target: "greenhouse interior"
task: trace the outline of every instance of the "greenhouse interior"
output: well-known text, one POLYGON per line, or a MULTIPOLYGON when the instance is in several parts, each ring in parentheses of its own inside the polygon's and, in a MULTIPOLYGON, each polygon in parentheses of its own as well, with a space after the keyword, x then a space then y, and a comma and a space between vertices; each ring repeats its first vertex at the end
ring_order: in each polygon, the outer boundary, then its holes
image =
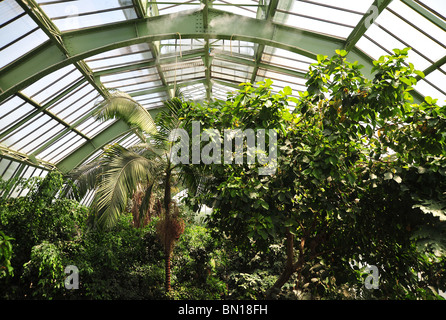
MULTIPOLYGON (((108 0, 1 0, 0 9, 0 299, 9 300, 444 300, 446 290, 446 3, 442 0, 108 0)), ((254 314, 264 309, 246 307, 242 312, 254 314)), ((178 310, 192 315, 200 309, 178 310)))

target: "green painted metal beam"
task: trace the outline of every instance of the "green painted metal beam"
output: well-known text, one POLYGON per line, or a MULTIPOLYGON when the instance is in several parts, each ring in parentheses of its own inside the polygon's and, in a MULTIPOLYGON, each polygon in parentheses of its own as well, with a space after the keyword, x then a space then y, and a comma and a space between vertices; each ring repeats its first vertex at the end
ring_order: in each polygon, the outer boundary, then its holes
POLYGON ((122 120, 118 120, 105 129, 92 139, 88 141, 82 145, 75 151, 56 164, 57 168, 63 173, 67 173, 85 160, 91 155, 99 149, 103 147, 108 143, 118 137, 133 130, 122 120))
POLYGON ((0 77, 0 87, 3 91, 0 96, 1 101, 45 75, 67 65, 105 51, 134 44, 178 37, 178 32, 181 32, 181 38, 203 38, 208 35, 211 39, 227 39, 249 41, 260 44, 274 46, 314 58, 318 53, 332 55, 335 50, 343 47, 343 39, 332 37, 271 22, 267 24, 263 21, 218 10, 208 7, 208 13, 210 21, 207 34, 204 30, 202 12, 198 11, 183 15, 166 15, 141 19, 131 22, 127 21, 103 26, 83 29, 62 33, 62 40, 70 55, 69 57, 62 53, 54 43, 48 42, 27 54, 14 63, 4 68, 0 77))
MULTIPOLYGON (((257 73, 259 68, 258 64, 260 63, 264 50, 265 46, 264 44, 256 44, 257 47, 255 51, 255 66, 254 66, 250 81, 252 83, 254 83, 257 76, 257 73)), ((268 23, 272 21, 276 12, 279 1, 280 0, 270 0, 269 4, 266 8, 265 11, 265 19, 264 17, 265 23, 268 23)))
MULTIPOLYGON (((170 15, 156 16, 157 10, 156 5, 150 4, 146 12, 152 17, 144 17, 132 22, 128 21, 102 26, 61 33, 60 38, 66 52, 60 49, 60 45, 54 39, 46 42, 37 48, 3 69, 0 77, 1 101, 45 75, 69 64, 75 64, 90 56, 109 50, 143 42, 153 43, 163 39, 179 39, 179 33, 182 39, 193 38, 238 40, 254 42, 260 46, 266 45, 280 48, 315 58, 317 54, 333 55, 334 51, 347 45, 343 39, 320 34, 297 28, 287 26, 271 21, 267 23, 261 20, 244 17, 238 15, 208 7, 206 15, 203 10, 181 15, 170 15)), ((57 164, 58 168, 65 172, 69 171, 86 159, 94 152, 117 137, 129 132, 130 128, 118 121, 83 145, 70 155, 57 164)), ((352 46, 349 56, 351 61, 358 60, 370 72, 372 59, 352 46)), ((254 60, 249 63, 247 59, 244 64, 251 64, 256 67, 264 67, 279 72, 296 76, 304 76, 304 74, 275 66, 263 65, 258 61, 254 60)), ((200 81, 204 83, 219 83, 226 86, 237 88, 236 84, 214 79, 210 81, 210 76, 200 81)), ((99 75, 114 71, 110 70, 94 74, 92 78, 97 80, 99 75)), ((159 55, 153 61, 153 66, 160 65, 159 55)), ((356 32, 364 33, 361 28, 365 27, 365 20, 356 32)), ((206 55, 206 47, 204 51, 198 52, 196 57, 206 55)), ((388 1, 383 0, 376 3, 383 5, 388 1)), ((165 84, 168 91, 172 87, 165 84)), ((354 35, 349 41, 355 41, 354 35)), ((235 59, 246 60, 236 57, 231 57, 235 59)))
POLYGON ((375 0, 366 13, 351 33, 345 42, 344 49, 347 51, 351 51, 359 40, 378 17, 381 12, 393 1, 391 0, 375 0))
POLYGON ((56 168, 56 166, 55 165, 30 155, 25 154, 14 150, 1 145, 0 146, 0 158, 4 158, 17 162, 22 163, 26 165, 35 167, 46 170, 52 170, 56 168))
MULTIPOLYGON (((443 65, 446 64, 446 56, 444 56, 444 57, 440 59, 433 64, 429 67, 424 70, 423 72, 425 75, 426 76, 428 75, 443 65)), ((420 79, 419 75, 417 78, 420 79)))
MULTIPOLYGON (((206 97, 207 101, 212 101, 212 85, 211 78, 212 58, 210 55, 211 48, 210 45, 210 39, 209 35, 204 37, 205 42, 203 59, 205 70, 205 76, 206 80, 205 83, 206 93, 206 97)), ((205 32, 208 33, 209 27, 209 9, 211 6, 211 2, 208 0, 201 0, 204 6, 202 12, 203 18, 203 27, 205 32)))
POLYGON ((417 2, 413 0, 401 0, 402 2, 414 10, 428 20, 443 30, 446 31, 446 22, 442 19, 425 8, 417 2))
POLYGON ((146 17, 147 15, 148 5, 148 1, 146 0, 132 0, 132 2, 138 17, 146 17))

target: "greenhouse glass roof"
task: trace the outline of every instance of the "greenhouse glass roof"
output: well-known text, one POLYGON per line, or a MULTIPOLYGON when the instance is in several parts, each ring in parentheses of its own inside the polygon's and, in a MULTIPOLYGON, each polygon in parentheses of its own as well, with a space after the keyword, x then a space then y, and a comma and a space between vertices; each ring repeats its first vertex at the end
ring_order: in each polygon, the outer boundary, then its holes
MULTIPOLYGON (((444 0, 193 0, 186 1, 102 0, 89 1, 25 0, 2 0, 0 4, 0 175, 4 180, 46 175, 47 171, 57 168, 64 173, 98 155, 106 143, 117 142, 127 146, 139 142, 141 138, 121 121, 98 122, 92 116, 96 102, 106 96, 109 89, 124 91, 153 113, 178 89, 190 100, 225 99, 227 92, 235 90, 240 82, 256 82, 266 78, 273 79, 276 91, 289 85, 295 94, 305 90, 305 73, 318 54, 333 55, 337 48, 349 51, 347 59, 364 65, 364 74, 371 75, 372 61, 396 48, 412 47, 408 59, 427 76, 416 85, 415 98, 420 101, 426 96, 438 98, 441 105, 446 99, 446 5, 444 0)), ((17 192, 12 189, 6 196, 15 196, 17 192)))

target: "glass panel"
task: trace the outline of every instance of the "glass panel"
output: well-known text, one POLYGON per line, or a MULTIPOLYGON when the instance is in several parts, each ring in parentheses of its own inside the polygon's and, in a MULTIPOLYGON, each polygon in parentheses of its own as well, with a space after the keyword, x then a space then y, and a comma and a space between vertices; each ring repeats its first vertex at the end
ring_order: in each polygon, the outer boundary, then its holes
POLYGON ((227 61, 216 59, 214 59, 211 69, 211 74, 216 77, 237 82, 243 82, 250 81, 253 71, 253 67, 249 66, 246 66, 227 61))
POLYGON ((0 177, 4 180, 8 180, 12 178, 12 176, 17 168, 18 168, 19 163, 18 162, 14 162, 10 160, 3 158, 1 159, 0 160, 0 171, 1 175, 0 177))
POLYGON ((103 76, 101 77, 101 81, 107 89, 114 89, 129 93, 142 90, 160 86, 162 85, 159 75, 156 68, 152 68, 148 69, 142 69, 103 76))
POLYGON ((131 0, 97 0, 93 1, 83 0, 75 0, 77 1, 61 2, 52 1, 52 2, 37 1, 45 12, 53 21, 59 30, 63 31, 100 25, 127 20, 136 19, 137 17, 131 0))
POLYGON ((213 81, 212 89, 213 97, 216 99, 226 100, 228 92, 235 92, 237 89, 234 88, 229 86, 224 85, 220 83, 215 83, 217 82, 213 81))
POLYGON ((83 78, 83 76, 73 65, 69 65, 42 78, 34 83, 28 87, 22 90, 24 94, 38 103, 43 106, 47 102, 62 92, 76 82, 83 78))
POLYGON ((98 121, 93 118, 89 118, 84 122, 77 127, 78 131, 79 130, 87 136, 91 138, 95 136, 110 125, 112 123, 116 121, 114 120, 110 120, 103 122, 98 121))
POLYGON ((5 131, 19 121, 28 114, 35 110, 33 106, 25 102, 17 96, 15 96, 0 104, 0 133, 5 131))
POLYGON ((175 63, 161 65, 162 70, 165 78, 167 82, 173 82, 171 83, 182 81, 189 79, 193 79, 205 77, 205 70, 202 59, 197 60, 192 60, 182 61, 175 63))
POLYGON ((86 141, 86 140, 73 132, 69 132, 41 153, 40 152, 39 156, 42 160, 47 161, 52 163, 56 163, 68 155, 86 141))
POLYGON ((2 21, 2 25, 5 22, 9 21, 17 17, 24 12, 22 8, 17 4, 15 0, 3 0, 5 1, 0 1, 0 21, 2 21))
POLYGON ((180 0, 170 0, 164 2, 172 2, 168 4, 158 4, 159 15, 169 14, 174 13, 185 10, 196 10, 200 8, 201 8, 201 3, 197 0, 182 1, 180 0))
POLYGON ((118 144, 126 148, 128 148, 133 145, 140 143, 141 143, 141 141, 138 136, 137 136, 133 134, 126 138, 118 144))
POLYGON ((425 77, 425 79, 418 82, 415 89, 425 96, 429 96, 435 99, 439 99, 437 103, 441 106, 445 105, 446 97, 446 74, 438 70, 436 70, 431 73, 425 77))
POLYGON ((280 67, 297 70, 305 73, 309 71, 309 65, 317 61, 299 54, 295 53, 285 50, 277 48, 270 47, 266 46, 264 51, 261 62, 271 65, 275 65, 280 67))
POLYGON ((309 1, 301 0, 299 1, 311 2, 332 7, 346 11, 350 11, 356 13, 362 14, 366 13, 372 4, 373 4, 374 0, 363 0, 359 1, 355 0, 340 0, 335 2, 332 0, 315 0, 309 1))
POLYGON ((433 12, 444 19, 445 21, 446 19, 446 7, 444 1, 445 0, 419 0, 416 2, 421 2, 422 4, 428 8, 433 12))
MULTIPOLYGON (((293 1, 291 7, 291 8, 284 10, 279 7, 273 21, 282 22, 291 26, 326 34, 344 38, 347 38, 353 29, 361 19, 363 15, 363 12, 349 9, 350 10, 343 10, 342 8, 333 6, 333 2, 329 5, 321 2, 319 3, 315 1, 293 1)), ((355 4, 359 1, 355 1, 355 3, 351 2, 351 5, 347 8, 356 8, 355 4)))
POLYGON ((95 102, 98 98, 99 94, 90 84, 85 84, 74 91, 55 104, 51 106, 50 111, 55 114, 69 124, 74 124, 78 120, 93 110, 95 102))
MULTIPOLYGON (((377 18, 377 23, 394 36, 399 38, 403 46, 408 46, 413 48, 413 50, 421 56, 434 61, 446 55, 446 49, 444 45, 440 45, 421 32, 399 18, 388 10, 386 10, 377 18)), ((379 39, 379 42, 384 45, 379 37, 374 39, 379 39)))
POLYGON ((274 72, 267 70, 259 68, 258 77, 262 79, 270 79, 273 81, 272 88, 277 92, 281 90, 286 86, 290 86, 293 91, 293 95, 298 96, 298 91, 305 91, 306 89, 305 83, 307 80, 274 72))
POLYGON ((54 136, 61 132, 65 127, 44 114, 27 122, 26 124, 0 141, 10 148, 27 154, 30 153, 46 142, 54 136))
POLYGON ((0 68, 1 68, 7 65, 44 42, 49 38, 42 32, 37 25, 29 16, 25 15, 23 9, 13 0, 0 1, 0 68))
POLYGON ((203 83, 187 86, 181 88, 181 91, 186 99, 189 100, 195 101, 202 100, 206 98, 206 89, 203 83))
POLYGON ((184 53, 188 51, 204 49, 205 41, 201 39, 169 39, 165 40, 160 40, 160 54, 163 56, 173 56, 181 54, 179 53, 184 53))
POLYGON ((148 44, 140 44, 127 47, 116 49, 99 54, 91 57, 85 60, 88 66, 94 71, 98 71, 117 67, 128 66, 138 63, 143 62, 147 62, 153 60, 153 56, 149 48, 148 44))
MULTIPOLYGON (((36 175, 37 168, 36 167, 28 166, 23 172, 21 176, 22 179, 28 179, 36 175)), ((12 194, 13 197, 18 197, 26 195, 29 191, 29 188, 23 188, 25 189, 19 188, 15 188, 12 194)))
POLYGON ((251 42, 235 40, 218 40, 211 43, 211 54, 216 56, 220 53, 235 55, 243 55, 245 56, 254 57, 255 53, 255 44, 251 42))
POLYGON ((145 94, 132 97, 137 101, 143 106, 147 109, 151 109, 163 106, 163 101, 167 100, 168 98, 168 94, 164 91, 165 92, 160 92, 145 94))
MULTIPOLYGON (((374 59, 378 59, 382 55, 386 55, 393 54, 393 49, 398 48, 405 48, 406 45, 389 34, 377 25, 372 25, 365 34, 366 41, 363 36, 357 44, 358 48, 371 55, 374 59), (372 39, 379 39, 379 41, 375 41, 372 39), (369 43, 374 41, 374 44, 369 43)), ((409 54, 408 62, 412 62, 416 68, 423 70, 430 66, 430 62, 421 56, 412 49, 409 54)))
POLYGON ((257 10, 258 4, 256 1, 250 0, 233 0, 229 1, 219 0, 215 0, 213 3, 213 8, 224 11, 232 12, 232 13, 250 17, 255 19, 257 15, 257 10))

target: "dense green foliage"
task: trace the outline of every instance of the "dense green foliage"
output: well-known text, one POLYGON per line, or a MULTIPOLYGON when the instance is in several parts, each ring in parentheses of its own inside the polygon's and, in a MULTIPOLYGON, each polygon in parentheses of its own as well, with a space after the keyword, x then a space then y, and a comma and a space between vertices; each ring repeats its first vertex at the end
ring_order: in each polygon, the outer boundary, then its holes
MULTIPOLYGON (((246 255, 234 249, 230 242, 216 239, 205 225, 194 222, 195 216, 188 210, 182 212, 182 217, 188 222, 185 231, 174 250, 172 262, 172 289, 167 296, 164 290, 164 251, 156 232, 157 216, 144 228, 134 228, 132 215, 128 212, 122 215, 114 227, 107 229, 90 228, 88 208, 81 206, 74 200, 58 199, 47 203, 43 209, 34 211, 34 202, 40 203, 45 200, 45 195, 33 189, 28 196, 13 199, 3 200, 1 204, 1 228, 6 233, 15 237, 10 243, 13 250, 8 256, 14 269, 14 273, 9 272, 0 278, 0 298, 6 299, 186 299, 256 298, 261 291, 267 288, 263 275, 273 278, 274 255, 260 255, 256 251, 246 255), (64 279, 69 275, 64 273, 64 268, 69 265, 75 265, 79 270, 79 289, 69 290, 64 288, 64 279), (31 214, 38 214, 46 219, 37 219, 31 232, 31 214)), ((61 175, 55 172, 50 174, 44 183, 48 186, 54 183, 59 186, 61 175)))
POLYGON ((240 248, 255 247, 259 250, 267 250, 269 244, 285 242, 286 261, 284 269, 266 296, 273 298, 294 275, 299 279, 297 290, 305 289, 316 295, 342 297, 341 286, 347 286, 355 298, 363 296, 364 271, 351 265, 375 265, 380 270, 379 289, 369 294, 381 298, 435 297, 437 293, 430 288, 444 288, 444 242, 439 235, 444 235, 444 199, 446 108, 436 105, 436 101, 429 97, 420 104, 416 104, 410 92, 416 83, 416 75, 424 76, 411 65, 404 64, 409 49, 395 51, 395 55, 383 57, 374 63, 375 78, 369 81, 360 72, 361 66, 347 62, 344 51, 338 51, 334 57, 318 56, 318 62, 311 66, 307 83, 308 90, 297 98, 291 97, 291 88, 285 88, 277 94, 273 94, 268 80, 255 85, 245 83, 237 93, 229 96, 227 101, 218 101, 185 110, 185 119, 199 119, 205 128, 275 129, 279 135, 278 142, 277 170, 273 175, 259 175, 260 163, 248 165, 246 151, 244 164, 214 164, 202 166, 201 170, 212 177, 206 184, 203 200, 215 207, 209 224, 226 233, 240 248), (319 266, 324 272, 316 275, 308 271, 319 266), (435 204, 437 217, 428 214, 435 204), (424 247, 420 247, 418 240, 422 240, 424 247), (289 111, 289 106, 295 106, 294 111, 289 111))
MULTIPOLYGON (((346 51, 339 51, 331 58, 320 56, 308 73, 307 91, 294 98, 289 87, 273 94, 270 79, 256 84, 244 83, 224 101, 214 101, 202 104, 170 100, 166 110, 155 121, 161 131, 154 134, 152 122, 145 123, 146 112, 123 96, 125 104, 110 102, 101 117, 125 116, 127 108, 131 108, 129 123, 147 134, 147 143, 127 149, 114 145, 106 149, 103 156, 75 176, 77 185, 83 190, 82 182, 89 182, 99 190, 92 208, 83 207, 77 201, 68 199, 63 177, 54 171, 44 179, 33 179, 22 184, 31 190, 27 196, 0 200, 0 297, 9 299, 26 298, 63 299, 257 299, 264 298, 291 299, 438 299, 438 289, 446 290, 445 192, 446 160, 446 109, 429 97, 416 104, 411 94, 412 87, 423 74, 406 61, 408 48, 374 62, 375 79, 368 80, 360 73, 361 66, 345 61, 346 51), (261 162, 248 163, 248 149, 243 151, 243 163, 174 164, 170 160, 173 142, 166 138, 173 129, 182 128, 193 138, 192 121, 198 121, 201 126, 200 139, 205 129, 218 129, 222 140, 226 129, 266 130, 267 153, 277 153, 277 166, 271 174, 260 174, 261 162), (65 267, 75 265, 79 271, 79 289, 68 290, 64 287, 65 267), (366 265, 375 265, 379 273, 379 283, 376 289, 365 289, 366 265), (184 203, 174 207, 173 193, 186 185, 190 188, 184 203), (203 203, 213 208, 212 213, 200 221, 194 212, 203 203), (277 133, 277 144, 273 143, 273 135, 270 129, 277 133), (166 243, 166 232, 175 244, 166 243), (175 218, 176 224, 169 222, 169 215, 175 218), (101 219, 107 228, 98 228, 101 219)), ((206 149, 210 141, 201 138, 199 148, 206 149)))

